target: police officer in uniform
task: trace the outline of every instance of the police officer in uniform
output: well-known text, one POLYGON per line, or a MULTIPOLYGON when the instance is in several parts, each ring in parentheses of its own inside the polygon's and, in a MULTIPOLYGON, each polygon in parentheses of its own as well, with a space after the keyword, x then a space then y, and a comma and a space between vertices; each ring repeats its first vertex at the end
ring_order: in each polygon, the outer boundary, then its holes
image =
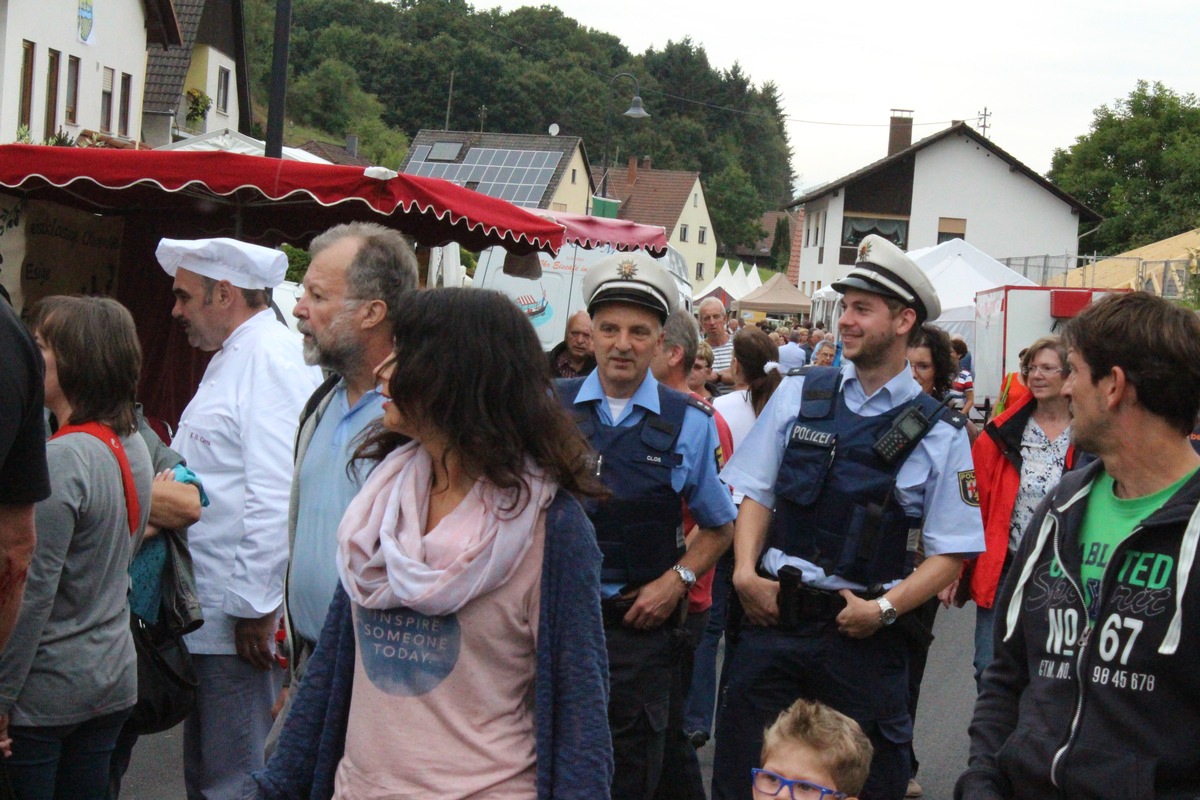
POLYGON ((941 313, 938 296, 919 267, 889 241, 871 234, 861 242, 855 267, 833 286, 843 294, 839 329, 848 365, 790 370, 721 476, 745 495, 736 525, 734 586, 745 616, 717 723, 713 800, 741 800, 751 794, 750 770, 757 765, 764 728, 797 697, 821 700, 858 721, 876 748, 863 800, 900 800, 907 790, 912 723, 907 710, 907 636, 930 637, 910 612, 958 577, 962 560, 984 550, 984 539, 964 418, 923 394, 905 357, 910 334, 941 313), (922 545, 926 558, 914 571, 915 555, 922 545))
POLYGON ((602 592, 610 675, 609 715, 615 763, 612 798, 653 798, 659 783, 677 779, 661 775, 673 679, 679 659, 689 589, 731 544, 736 510, 727 487, 719 480, 714 454, 719 446, 715 426, 707 407, 684 394, 658 384, 649 366, 663 345, 663 323, 676 306, 677 288, 670 274, 645 253, 616 253, 590 267, 582 289, 593 324, 593 346, 598 368, 588 377, 558 381, 560 396, 595 449, 596 471, 613 495, 587 508, 603 555, 602 592), (685 500, 700 530, 684 544, 680 498, 685 500))

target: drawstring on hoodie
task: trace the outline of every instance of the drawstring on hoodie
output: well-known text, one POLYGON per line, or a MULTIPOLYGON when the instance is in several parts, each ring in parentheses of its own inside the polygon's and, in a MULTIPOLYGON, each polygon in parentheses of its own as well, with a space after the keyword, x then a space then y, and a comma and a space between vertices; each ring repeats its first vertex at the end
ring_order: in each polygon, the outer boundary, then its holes
MULTIPOLYGON (((1175 612, 1168 627, 1167 633, 1158 649, 1159 655, 1175 655, 1181 638, 1183 618, 1183 607, 1188 581, 1200 541, 1200 505, 1197 505, 1190 518, 1182 539, 1176 578, 1176 591, 1175 612)), ((1025 562, 1006 613, 1006 629, 1004 641, 1008 641, 1014 633, 1022 604, 1024 589, 1045 546, 1057 526, 1057 519, 1048 512, 1043 519, 1034 548, 1025 562)), ((1091 486, 1090 482, 1056 510, 1063 511, 1089 493, 1091 486)))
POLYGON ((1179 562, 1176 575, 1176 610, 1163 641, 1158 650, 1161 655, 1174 655, 1181 639, 1183 615, 1183 604, 1189 576, 1196 556, 1197 545, 1200 540, 1200 504, 1191 515, 1181 543, 1179 562))
MULTIPOLYGON (((1057 526, 1057 520, 1048 510, 1042 521, 1034 548, 1025 562, 1006 612, 1006 632, 1003 640, 1008 642, 1014 632, 1022 604, 1024 588, 1033 571, 1048 540, 1057 526)), ((1057 510, 1061 512, 1089 493, 1091 488, 1090 481, 1057 510)))

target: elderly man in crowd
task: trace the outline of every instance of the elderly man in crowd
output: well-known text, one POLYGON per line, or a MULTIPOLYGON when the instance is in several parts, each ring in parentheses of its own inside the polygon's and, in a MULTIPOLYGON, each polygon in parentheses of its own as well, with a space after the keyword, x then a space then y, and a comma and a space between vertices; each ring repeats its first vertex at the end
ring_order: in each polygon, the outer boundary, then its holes
POLYGON ((716 386, 719 394, 724 394, 731 390, 734 383, 732 368, 733 350, 733 338, 726 325, 726 311, 720 300, 710 297, 701 302, 698 310, 700 325, 706 341, 713 350, 713 365, 707 381, 716 386))
MULTIPOLYGON (((665 343, 663 325, 676 306, 677 289, 673 278, 656 260, 637 252, 616 254, 598 262, 589 270, 582 287, 593 321, 597 370, 586 378, 558 382, 559 395, 597 451, 596 472, 613 493, 609 499, 587 506, 602 554, 602 603, 610 672, 609 716, 615 763, 613 798, 654 798, 663 772, 669 713, 681 655, 678 642, 687 611, 687 593, 729 546, 735 510, 728 489, 719 481, 714 456, 719 443, 708 405, 659 384, 649 369, 665 343), (685 501, 699 528, 685 543, 681 500, 685 501)), ((719 310, 719 327, 724 328, 723 310, 719 310)))
POLYGON ((393 321, 405 293, 417 288, 417 262, 413 250, 399 232, 373 223, 352 223, 334 227, 315 238, 310 245, 311 262, 303 280, 304 292, 293 310, 303 339, 304 361, 333 373, 307 401, 300 421, 288 521, 291 558, 288 570, 284 605, 293 691, 319 634, 338 581, 335 561, 337 528, 346 509, 367 475, 349 467, 363 429, 382 416, 383 406, 374 369, 392 354, 393 321))
POLYGON ((591 317, 582 309, 571 316, 568 320, 565 340, 551 350, 548 357, 552 378, 573 378, 586 376, 595 369, 596 361, 592 352, 592 328, 591 317))
POLYGON ((189 538, 205 625, 187 637, 199 680, 197 707, 184 724, 185 780, 189 797, 215 799, 254 797, 256 789, 249 774, 263 767, 263 745, 271 724, 271 709, 278 687, 273 645, 282 598, 287 554, 288 489, 292 479, 292 448, 299 411, 320 381, 319 370, 305 365, 299 339, 276 319, 269 307, 269 290, 283 281, 288 261, 283 253, 230 239, 161 240, 156 254, 164 270, 175 279, 173 316, 182 324, 192 347, 216 352, 182 418, 172 446, 203 479, 211 504, 190 531, 189 538))

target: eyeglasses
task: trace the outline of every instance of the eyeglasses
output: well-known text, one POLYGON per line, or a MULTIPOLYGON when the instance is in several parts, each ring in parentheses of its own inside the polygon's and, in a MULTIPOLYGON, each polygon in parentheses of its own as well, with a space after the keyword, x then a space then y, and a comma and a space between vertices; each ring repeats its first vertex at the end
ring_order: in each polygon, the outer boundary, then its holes
POLYGON ((1035 365, 1022 369, 1022 373, 1024 376, 1039 375, 1051 376, 1056 374, 1065 372, 1064 368, 1051 368, 1035 365))
POLYGON ((831 797, 835 800, 844 800, 848 797, 847 793, 821 786, 809 781, 788 779, 766 770, 760 769, 751 769, 752 779, 754 789, 772 797, 778 796, 783 789, 787 788, 791 800, 823 800, 827 797, 831 797))

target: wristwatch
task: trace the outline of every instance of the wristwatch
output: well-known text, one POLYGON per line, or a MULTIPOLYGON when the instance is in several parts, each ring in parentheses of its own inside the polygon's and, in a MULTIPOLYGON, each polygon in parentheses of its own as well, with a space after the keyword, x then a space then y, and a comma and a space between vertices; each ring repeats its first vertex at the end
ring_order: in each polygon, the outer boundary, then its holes
POLYGON ((686 591, 690 591, 696 582, 696 577, 694 572, 690 569, 681 565, 675 565, 671 569, 678 574, 683 582, 686 591))
POLYGON ((894 623, 897 618, 897 611, 886 597, 881 597, 875 598, 880 610, 880 620, 883 626, 888 626, 894 623))

